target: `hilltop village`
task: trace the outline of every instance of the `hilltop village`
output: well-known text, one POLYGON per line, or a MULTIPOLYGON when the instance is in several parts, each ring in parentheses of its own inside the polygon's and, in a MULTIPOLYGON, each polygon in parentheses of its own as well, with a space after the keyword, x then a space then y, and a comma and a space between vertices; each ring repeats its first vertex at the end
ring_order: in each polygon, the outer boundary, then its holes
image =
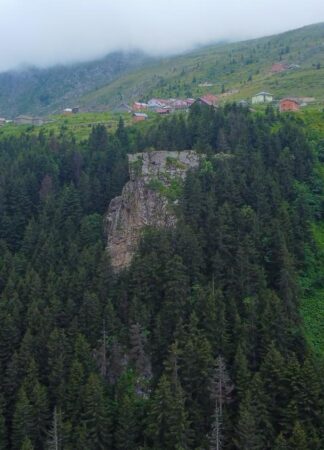
MULTIPOLYGON (((128 112, 132 114, 134 123, 148 119, 148 112, 153 112, 159 115, 167 115, 179 111, 188 111, 191 106, 198 103, 213 107, 218 107, 223 101, 225 96, 231 95, 234 92, 229 92, 218 95, 208 93, 196 99, 191 98, 183 99, 169 98, 171 99, 153 98, 146 103, 137 101, 130 106, 125 103, 121 103, 115 110, 115 112, 124 113, 128 112)), ((278 100, 270 93, 263 91, 255 94, 250 101, 242 99, 235 103, 242 107, 247 107, 264 104, 271 104, 281 112, 292 112, 300 110, 300 108, 315 102, 315 97, 284 97, 278 100)))
MULTIPOLYGON (((132 105, 123 102, 116 107, 111 112, 120 114, 125 113, 131 114, 133 123, 144 121, 149 118, 149 113, 154 113, 158 115, 163 116, 178 112, 188 112, 191 106, 197 103, 212 107, 217 107, 224 102, 224 98, 238 92, 229 91, 219 95, 208 93, 197 98, 189 98, 185 99, 173 98, 166 99, 162 98, 153 98, 146 102, 135 101, 132 105)), ((299 97, 289 96, 277 99, 269 92, 263 91, 255 94, 249 101, 243 99, 236 102, 240 107, 252 107, 257 105, 268 104, 279 109, 280 112, 292 112, 299 111, 301 107, 314 103, 317 100, 313 97, 299 97)), ((0 127, 10 123, 17 125, 25 125, 40 126, 51 121, 45 118, 26 115, 19 115, 13 120, 0 117, 0 127)), ((68 116, 88 111, 83 111, 77 106, 72 108, 65 108, 62 112, 63 115, 68 116)))
MULTIPOLYGON (((131 114, 133 123, 144 121, 148 119, 152 113, 162 116, 171 114, 177 112, 188 112, 191 106, 198 103, 213 107, 217 107, 231 100, 232 96, 236 99, 240 91, 239 89, 226 89, 222 85, 222 92, 216 95, 213 93, 207 92, 196 98, 152 98, 146 101, 138 100, 131 104, 123 102, 113 108, 107 108, 106 112, 120 114, 127 113, 131 114)), ((264 91, 256 93, 249 99, 232 100, 233 102, 242 107, 253 108, 258 105, 267 104, 271 105, 276 108, 281 112, 295 112, 300 110, 300 108, 316 102, 315 97, 301 97, 288 95, 283 97, 277 98, 271 93, 264 91)), ((39 126, 56 120, 42 117, 27 115, 19 115, 12 120, 0 116, 0 127, 10 123, 17 125, 22 125, 39 126)), ((268 71, 268 75, 275 75, 300 69, 300 65, 296 64, 288 64, 281 61, 272 64, 268 71)), ((81 108, 78 106, 68 106, 57 113, 66 116, 71 116, 77 114, 91 112, 86 108, 81 108)), ((207 81, 199 82, 199 88, 209 89, 213 88, 214 83, 207 81)), ((319 69, 319 64, 314 68, 319 69)))

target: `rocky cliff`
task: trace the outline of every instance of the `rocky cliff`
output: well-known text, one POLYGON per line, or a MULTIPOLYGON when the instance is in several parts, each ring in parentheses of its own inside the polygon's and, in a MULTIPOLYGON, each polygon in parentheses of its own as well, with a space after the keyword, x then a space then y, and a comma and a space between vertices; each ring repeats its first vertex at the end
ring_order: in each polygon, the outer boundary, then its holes
POLYGON ((181 185, 189 168, 196 168, 199 164, 199 157, 195 151, 156 151, 152 152, 132 154, 128 156, 130 180, 124 187, 121 196, 114 198, 111 202, 106 216, 107 248, 111 258, 112 265, 115 271, 119 271, 128 266, 138 245, 142 230, 145 226, 160 227, 171 227, 175 225, 177 219, 173 207, 181 190, 181 185))

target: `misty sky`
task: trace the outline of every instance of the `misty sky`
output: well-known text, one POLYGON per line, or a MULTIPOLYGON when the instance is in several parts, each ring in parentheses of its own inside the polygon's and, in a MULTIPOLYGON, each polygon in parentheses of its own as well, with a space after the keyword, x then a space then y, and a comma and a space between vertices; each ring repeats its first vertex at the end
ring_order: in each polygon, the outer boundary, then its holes
POLYGON ((92 59, 114 50, 122 50, 140 49, 155 54, 174 53, 189 49, 197 45, 225 39, 236 40, 261 36, 284 31, 313 23, 324 21, 324 0, 0 0, 0 71, 26 64, 33 64, 41 66, 92 59))

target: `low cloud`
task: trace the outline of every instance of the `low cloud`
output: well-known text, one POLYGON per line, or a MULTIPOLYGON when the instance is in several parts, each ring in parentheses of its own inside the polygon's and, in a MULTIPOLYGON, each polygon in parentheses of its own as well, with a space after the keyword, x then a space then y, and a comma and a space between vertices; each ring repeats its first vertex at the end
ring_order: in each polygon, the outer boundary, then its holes
POLYGON ((220 40, 236 40, 265 35, 279 32, 324 20, 324 0, 148 0, 107 0, 0 0, 0 72, 23 65, 34 65, 43 66, 87 60, 102 56, 112 51, 140 49, 151 54, 169 54, 184 51, 199 45, 220 40))

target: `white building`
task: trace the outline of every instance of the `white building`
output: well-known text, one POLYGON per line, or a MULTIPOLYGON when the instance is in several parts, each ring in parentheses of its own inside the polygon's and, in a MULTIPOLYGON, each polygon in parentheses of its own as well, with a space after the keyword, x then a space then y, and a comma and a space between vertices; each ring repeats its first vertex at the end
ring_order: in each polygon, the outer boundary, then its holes
POLYGON ((261 92, 252 97, 252 104, 258 104, 265 103, 269 103, 273 101, 273 95, 269 93, 265 92, 261 92))

